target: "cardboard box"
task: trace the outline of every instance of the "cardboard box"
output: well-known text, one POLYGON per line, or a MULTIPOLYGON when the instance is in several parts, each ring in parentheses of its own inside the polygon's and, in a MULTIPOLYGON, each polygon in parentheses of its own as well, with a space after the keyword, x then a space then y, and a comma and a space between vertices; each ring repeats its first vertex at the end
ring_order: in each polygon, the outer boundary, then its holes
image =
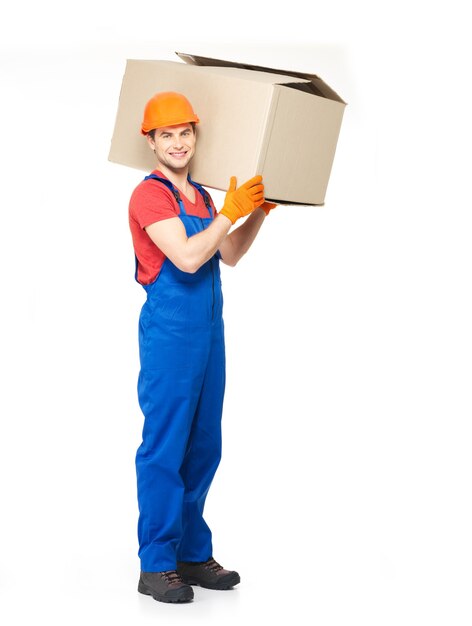
POLYGON ((158 91, 178 91, 187 96, 200 119, 197 129, 197 151, 190 168, 193 179, 204 186, 224 190, 228 188, 230 176, 235 175, 239 185, 256 174, 262 174, 267 199, 281 203, 323 204, 337 144, 345 103, 328 85, 315 75, 261 67, 184 54, 178 54, 185 63, 177 61, 128 60, 123 80, 109 160, 149 172, 156 167, 155 157, 139 131, 146 102, 158 91))

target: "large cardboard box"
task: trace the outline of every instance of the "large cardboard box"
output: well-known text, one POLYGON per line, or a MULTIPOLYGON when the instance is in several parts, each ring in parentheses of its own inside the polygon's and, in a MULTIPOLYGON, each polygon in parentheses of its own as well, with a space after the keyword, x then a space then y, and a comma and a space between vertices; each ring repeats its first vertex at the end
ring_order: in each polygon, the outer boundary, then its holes
POLYGON ((328 85, 315 75, 261 67, 178 53, 182 61, 128 60, 123 80, 109 160, 149 172, 155 168, 155 157, 139 131, 145 104, 158 91, 177 91, 187 95, 200 119, 197 129, 197 151, 190 168, 193 179, 200 184, 222 190, 228 189, 230 176, 235 175, 239 185, 256 174, 262 174, 267 199, 282 203, 323 204, 331 171, 344 110, 346 104, 328 85))

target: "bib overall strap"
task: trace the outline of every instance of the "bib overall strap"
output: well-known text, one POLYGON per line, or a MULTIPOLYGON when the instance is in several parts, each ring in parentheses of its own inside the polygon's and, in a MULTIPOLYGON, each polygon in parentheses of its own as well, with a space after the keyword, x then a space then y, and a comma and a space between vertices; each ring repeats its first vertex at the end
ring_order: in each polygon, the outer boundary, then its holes
POLYGON ((144 178, 144 180, 153 179, 158 181, 164 184, 172 193, 179 206, 180 211, 182 215, 186 215, 186 214, 183 202, 178 191, 171 182, 167 179, 158 176, 154 174, 150 174, 144 178))
POLYGON ((203 198, 208 211, 211 218, 213 218, 213 213, 210 201, 209 195, 205 189, 200 185, 192 180, 189 174, 188 176, 188 180, 201 194, 203 198))

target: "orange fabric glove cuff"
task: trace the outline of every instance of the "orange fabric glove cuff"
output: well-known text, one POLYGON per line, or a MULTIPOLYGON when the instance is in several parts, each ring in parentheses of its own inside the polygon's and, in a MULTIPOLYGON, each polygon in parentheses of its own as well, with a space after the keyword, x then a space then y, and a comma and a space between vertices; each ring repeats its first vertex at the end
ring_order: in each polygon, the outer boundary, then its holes
POLYGON ((277 204, 265 201, 261 206, 262 210, 265 212, 266 216, 270 213, 269 212, 277 206, 277 204))

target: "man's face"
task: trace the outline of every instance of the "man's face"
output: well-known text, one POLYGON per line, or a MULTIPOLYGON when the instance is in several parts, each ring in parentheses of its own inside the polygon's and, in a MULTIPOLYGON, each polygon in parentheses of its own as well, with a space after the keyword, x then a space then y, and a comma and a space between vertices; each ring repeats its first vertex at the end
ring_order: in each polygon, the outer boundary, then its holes
POLYGON ((148 138, 150 145, 154 149, 159 163, 174 171, 178 172, 187 166, 195 153, 196 135, 191 125, 186 123, 176 126, 163 127, 155 130, 154 139, 148 138))

